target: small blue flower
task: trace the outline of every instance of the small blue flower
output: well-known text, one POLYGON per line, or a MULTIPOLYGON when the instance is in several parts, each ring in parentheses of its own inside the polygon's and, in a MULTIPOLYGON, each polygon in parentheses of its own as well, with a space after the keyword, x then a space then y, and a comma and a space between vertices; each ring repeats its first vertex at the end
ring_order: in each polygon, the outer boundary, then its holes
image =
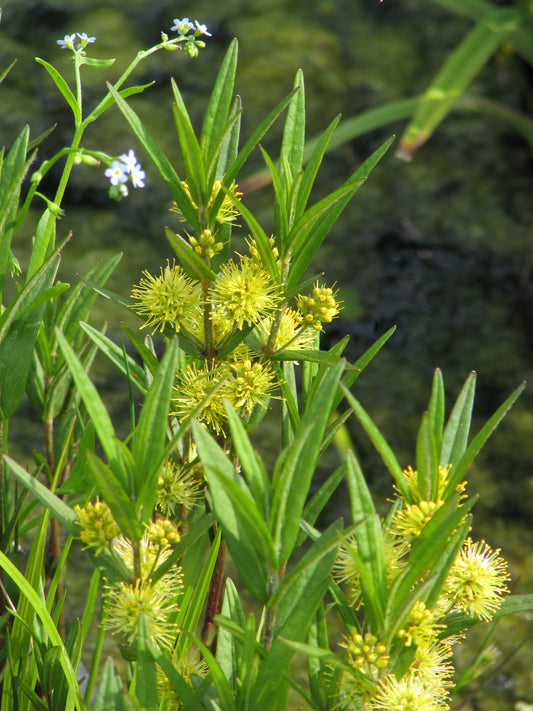
POLYGON ((75 33, 71 35, 65 35, 64 38, 65 39, 57 40, 57 44, 59 44, 62 50, 63 49, 74 49, 74 42, 76 38, 76 33, 75 33))
POLYGON ((125 165, 119 161, 113 161, 112 166, 105 171, 105 176, 109 178, 112 186, 116 186, 120 183, 125 183, 128 179, 125 165))
POLYGON ((129 171, 132 183, 134 188, 144 188, 145 186, 144 180, 146 176, 145 172, 142 169, 142 165, 138 164, 129 171))
POLYGON ((125 164, 125 168, 126 172, 131 173, 136 167, 138 165, 136 156, 134 151, 131 148, 127 154, 123 154, 119 156, 119 160, 125 164))
POLYGON ((174 17, 174 25, 170 29, 184 35, 191 29, 193 29, 193 23, 186 17, 180 20, 174 17))
POLYGON ((82 47, 89 43, 93 43, 96 41, 96 37, 90 37, 84 32, 82 33, 77 33, 77 35, 80 39, 82 43, 82 47))
POLYGON ((207 31, 207 26, 204 24, 200 24, 196 19, 195 21, 196 31, 207 36, 212 36, 212 34, 207 31))

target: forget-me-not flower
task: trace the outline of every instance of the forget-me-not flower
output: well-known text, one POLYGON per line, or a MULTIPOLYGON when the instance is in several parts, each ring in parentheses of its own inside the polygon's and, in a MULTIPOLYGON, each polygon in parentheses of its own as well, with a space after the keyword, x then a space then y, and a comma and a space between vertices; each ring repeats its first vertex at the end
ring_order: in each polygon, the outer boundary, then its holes
POLYGON ((142 168, 140 164, 136 164, 134 167, 129 170, 129 172, 133 186, 133 187, 138 188, 144 188, 145 186, 144 180, 146 175, 142 168))
POLYGON ((87 33, 83 32, 84 33, 77 33, 77 35, 80 39, 82 43, 82 47, 89 43, 93 43, 96 41, 96 37, 93 36, 91 37, 88 36, 87 33))
POLYGON ((200 24, 196 19, 195 22, 196 30, 202 34, 206 35, 207 36, 212 36, 212 34, 207 31, 207 26, 204 24, 200 24))
POLYGON ((186 17, 182 19, 174 18, 174 22, 175 24, 171 27, 171 31, 179 32, 182 34, 186 34, 189 30, 193 28, 193 23, 186 17))
POLYGON ((128 180, 126 168, 126 165, 117 160, 112 162, 112 166, 105 171, 105 176, 110 179, 111 185, 116 186, 120 183, 124 183, 128 180))
POLYGON ((127 154, 123 154, 119 156, 120 161, 121 161, 125 164, 126 172, 131 172, 137 165, 137 159, 134 150, 131 148, 127 154))
POLYGON ((74 49, 74 42, 76 38, 76 33, 71 34, 73 35, 66 35, 65 34, 64 39, 57 40, 57 44, 59 44, 62 50, 63 49, 74 49))

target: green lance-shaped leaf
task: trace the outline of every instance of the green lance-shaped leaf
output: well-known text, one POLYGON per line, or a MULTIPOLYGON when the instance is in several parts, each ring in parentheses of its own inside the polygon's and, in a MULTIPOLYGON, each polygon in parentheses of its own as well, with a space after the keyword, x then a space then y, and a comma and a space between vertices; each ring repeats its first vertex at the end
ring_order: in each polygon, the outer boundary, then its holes
POLYGON ((111 510, 115 519, 123 534, 132 539, 139 539, 142 534, 143 528, 137 518, 130 491, 121 478, 93 452, 87 451, 86 455, 90 473, 100 494, 111 510))
POLYGON ((107 411, 96 389, 70 345, 61 332, 57 330, 56 335, 61 349, 89 414, 92 420, 103 448, 109 461, 112 462, 117 456, 115 440, 115 434, 111 420, 107 411))
POLYGON ((37 498, 44 504, 59 521, 64 528, 71 534, 76 535, 79 531, 75 524, 77 517, 71 508, 60 498, 51 492, 49 488, 42 484, 38 479, 27 472, 16 462, 6 455, 4 458, 15 477, 37 498))
POLYGON ((193 199, 197 205, 205 205, 207 200, 207 191, 204 160, 200 146, 193 129, 191 121, 184 102, 176 82, 172 78, 171 82, 174 99, 173 112, 180 145, 186 171, 188 185, 193 199))
POLYGON ((271 275, 275 283, 281 283, 281 279, 278 267, 274 258, 268 236, 250 210, 243 205, 230 191, 225 191, 228 197, 247 222, 253 237, 263 266, 271 275))
MULTIPOLYGON (((200 538, 197 545, 188 547, 185 556, 180 560, 186 576, 184 594, 180 601, 180 611, 176 618, 176 622, 180 629, 192 634, 196 631, 203 610, 204 610, 219 552, 222 532, 218 526, 207 557, 203 554, 208 536, 200 538), (191 573, 195 573, 194 579, 191 573), (198 556, 199 551, 202 555, 198 556)), ((190 646, 190 638, 181 632, 174 648, 178 654, 186 654, 190 646)))
POLYGON ((157 676, 156 671, 155 662, 149 648, 151 647, 150 634, 147 620, 145 615, 142 611, 139 617, 137 651, 136 678, 135 688, 137 698, 143 710, 144 711, 155 711, 159 708, 158 697, 157 676))
POLYGON ((392 450, 377 427, 372 421, 368 414, 360 404, 346 388, 341 383, 341 388, 346 398, 354 413, 363 427, 394 479, 402 496, 406 502, 411 503, 412 498, 404 476, 403 471, 396 458, 392 450))
POLYGON ((481 19, 478 23, 449 56, 426 91, 419 107, 401 139, 397 154, 409 160, 418 147, 427 140, 436 127, 451 109, 458 98, 505 40, 521 23, 520 13, 518 9, 494 8, 493 12, 481 19))
MULTIPOLYGON (((115 104, 114 98, 108 93, 105 98, 101 100, 99 104, 86 116, 81 125, 85 127, 94 121, 103 113, 115 104)), ((142 85, 134 85, 119 91, 119 95, 124 99, 137 94, 143 93, 145 89, 149 88, 155 84, 155 81, 151 81, 142 85)))
POLYGON ((292 443, 281 455, 284 459, 282 467, 274 484, 274 491, 271 521, 271 530, 277 557, 280 565, 286 561, 294 548, 298 535, 301 517, 319 455, 322 441, 332 410, 332 405, 344 367, 342 360, 327 372, 320 387, 311 399, 292 443))
POLYGON ((33 158, 27 159, 29 129, 27 125, 17 137, 7 155, 3 161, 3 150, 0 159, 0 296, 2 292, 4 279, 7 272, 11 253, 11 241, 15 223, 22 183, 33 158))
POLYGON ((65 80, 58 70, 46 61, 36 56, 35 61, 43 66, 47 71, 53 80, 59 90, 69 105, 73 113, 75 122, 77 124, 81 122, 81 109, 75 96, 65 80))
POLYGON ((289 230, 289 221, 287 199, 287 188, 282 182, 281 177, 268 153, 260 146, 261 152, 269 170, 271 177, 275 193, 275 234, 276 244, 282 255, 285 252, 284 247, 289 230))
MULTIPOLYGON (((229 165, 226 173, 225 184, 230 185, 236 178, 245 162, 253 150, 258 144, 270 127, 285 109, 289 103, 292 97, 297 90, 293 89, 285 98, 281 100, 256 128, 239 152, 234 162, 229 165)), ((252 188, 248 185, 246 189, 248 190, 252 188)))
POLYGON ((55 296, 52 287, 60 261, 59 253, 55 252, 34 275, 0 317, 0 419, 7 419, 16 411, 23 397, 30 368, 34 353, 34 348, 41 323, 46 300, 55 296))
MULTIPOLYGON (((322 218, 328 218, 328 215, 334 214, 336 205, 341 204, 343 208, 363 183, 363 179, 354 183, 347 183, 331 193, 305 211, 293 226, 287 240, 287 250, 294 254, 296 260, 303 248, 307 246, 311 234, 316 234, 316 227, 321 224, 322 218)), ((319 243, 320 244, 327 233, 324 232, 323 236, 319 243)), ((336 217, 331 224, 333 225, 336 217)))
POLYGON ((164 455, 165 446, 167 439, 167 427, 172 389, 174 384, 178 354, 178 339, 171 339, 158 370, 155 374, 147 396, 143 404, 134 435, 132 453, 135 463, 137 481, 136 486, 138 493, 137 508, 141 515, 141 520, 146 521, 152 514, 157 494, 157 480, 159 471, 164 455))
MULTIPOLYGON (((229 168, 237 158, 240 135, 242 114, 243 110, 241 98, 237 95, 232 104, 227 122, 224 131, 220 137, 218 143, 214 148, 208 173, 208 179, 210 182, 214 178, 224 179, 227 188, 230 184, 227 179, 226 175, 229 168)), ((210 228, 216 219, 216 215, 225 196, 219 193, 210 212, 210 228)), ((231 229, 231 225, 220 225, 219 229, 226 227, 231 229)))
MULTIPOLYGON (((341 360, 338 356, 327 351, 313 350, 301 349, 303 350, 281 350, 274 353, 269 357, 273 360, 301 362, 307 362, 318 363, 330 367, 334 367, 341 360)), ((355 371, 359 372, 361 369, 346 362, 345 367, 345 371, 355 371)))
POLYGON ((194 421, 192 427, 200 458, 205 468, 205 473, 213 498, 213 506, 218 520, 223 530, 225 539, 239 573, 247 587, 260 602, 265 603, 268 596, 268 570, 277 563, 272 541, 266 525, 243 478, 239 475, 224 453, 203 427, 194 421))
POLYGON ((230 108, 232 103, 238 53, 238 41, 234 38, 229 46, 219 70, 215 83, 209 99, 202 126, 202 140, 204 148, 204 158, 206 165, 211 162, 217 145, 222 135, 229 116, 230 108))
POLYGON ((113 659, 109 656, 104 665, 93 705, 93 711, 123 711, 124 707, 122 702, 123 694, 123 685, 119 674, 115 669, 113 659))
POLYGON ((525 387, 525 381, 510 395, 492 416, 471 441, 463 455, 451 471, 449 477, 446 494, 455 490, 455 488, 461 481, 468 468, 479 452, 487 440, 497 427, 503 418, 511 408, 525 387))
MULTIPOLYGON (((313 526, 321 512, 322 512, 339 485, 344 478, 346 471, 346 465, 344 462, 328 476, 306 505, 303 512, 302 517, 303 522, 308 525, 313 526)), ((303 529, 301 523, 301 528, 296 545, 298 546, 306 540, 308 536, 307 531, 303 529)))
POLYGON ((295 75, 294 89, 298 89, 292 98, 288 108, 285 121, 280 154, 281 176, 282 182, 289 191, 296 176, 302 171, 305 139, 305 93, 303 72, 300 68, 295 75))
POLYGON ((387 578, 384 539, 379 517, 377 515, 372 497, 359 463, 352 451, 348 451, 346 472, 351 504, 352 521, 356 526, 354 534, 358 554, 360 561, 367 569, 368 575, 362 574, 361 579, 362 593, 365 609, 372 619, 371 629, 377 630, 381 628, 382 624, 387 595, 387 578))
MULTIPOLYGON (((218 630, 216 650, 216 659, 227 680, 234 690, 239 671, 238 658, 239 660, 238 647, 235 636, 222 626, 218 630)), ((230 578, 226 578, 225 589, 221 611, 221 615, 231 620, 243 629, 246 623, 245 615, 237 589, 230 578)))
POLYGON ((319 138, 310 156, 305 169, 302 180, 299 186, 298 191, 295 210, 295 216, 297 220, 303 213, 306 207, 317 173, 334 132, 340 120, 340 116, 337 116, 319 138))
MULTIPOLYGON (((305 212, 293 229, 297 244, 293 243, 291 247, 294 252, 294 256, 287 285, 288 289, 294 288, 308 267, 314 255, 348 203, 358 189, 365 181, 372 170, 381 159, 389 147, 394 138, 390 138, 381 145, 352 175, 339 190, 334 192, 335 198, 327 197, 331 202, 327 209, 313 223, 309 229, 305 212), (343 188, 347 190, 343 194, 343 188)), ((322 200, 320 203, 314 206, 315 210, 320 211, 324 204, 322 200)))
POLYGON ((259 511, 263 514, 264 520, 268 520, 271 502, 270 484, 265 466, 260 456, 254 449, 242 421, 229 401, 224 400, 224 405, 230 428, 233 444, 246 477, 249 487, 259 511))
POLYGON ((456 400, 444 430, 440 458, 440 465, 445 467, 452 463, 452 469, 461 458, 466 450, 468 441, 475 393, 476 374, 473 371, 468 377, 463 386, 456 400))
POLYGON ((441 370, 437 368, 434 373, 431 394, 428 409, 430 420, 434 435, 437 452, 441 453, 445 413, 445 403, 444 384, 441 370))
POLYGON ((429 413, 427 411, 422 417, 417 439, 416 452, 417 486, 419 495, 422 500, 436 500, 438 489, 438 480, 439 462, 434 431, 429 413))
POLYGON ((197 232, 200 228, 197 213, 182 185, 179 178, 163 150, 154 139, 137 115, 115 89, 111 85, 107 84, 109 91, 137 137, 154 163, 159 173, 183 214, 197 232))

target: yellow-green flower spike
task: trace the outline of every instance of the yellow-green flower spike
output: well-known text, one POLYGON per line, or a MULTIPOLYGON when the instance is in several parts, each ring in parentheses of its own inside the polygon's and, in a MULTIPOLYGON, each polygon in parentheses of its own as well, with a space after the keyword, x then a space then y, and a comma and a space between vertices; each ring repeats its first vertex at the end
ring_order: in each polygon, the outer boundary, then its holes
POLYGON ((177 332, 180 331, 182 325, 189 326, 194 323, 194 314, 198 311, 201 294, 200 285, 193 281, 185 274, 180 266, 173 263, 171 267, 167 261, 167 267, 161 269, 160 276, 153 276, 145 269, 139 285, 132 288, 131 298, 139 302, 133 306, 134 311, 145 319, 144 327, 149 327, 162 332, 168 324, 177 332))
POLYGON ((109 547, 111 543, 120 533, 120 529, 115 520, 109 506, 104 502, 98 501, 93 504, 90 502, 83 507, 76 505, 74 510, 78 518, 78 523, 81 528, 79 536, 81 540, 87 548, 95 548, 96 555, 109 547))

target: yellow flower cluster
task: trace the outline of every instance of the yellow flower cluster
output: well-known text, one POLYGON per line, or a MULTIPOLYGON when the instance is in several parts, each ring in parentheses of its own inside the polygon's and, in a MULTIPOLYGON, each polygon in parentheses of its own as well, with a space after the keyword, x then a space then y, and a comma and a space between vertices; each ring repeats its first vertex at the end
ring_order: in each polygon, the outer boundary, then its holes
POLYGON ((164 516, 174 515, 176 507, 183 507, 187 512, 191 509, 201 496, 204 488, 201 473, 197 466, 178 467, 173 460, 168 460, 162 468, 158 478, 158 492, 156 502, 156 507, 164 516))
POLYGON ((298 298, 298 307, 302 314, 304 323, 319 331, 323 330, 321 324, 330 322, 339 314, 339 304, 335 298, 336 294, 330 287, 320 286, 317 283, 314 287, 311 296, 300 295, 298 298))
POLYGON ((131 297, 140 303, 133 305, 133 310, 145 319, 144 327, 149 327, 162 332, 168 326, 178 333, 183 326, 190 328, 200 314, 199 308, 201 293, 200 285, 187 277, 180 266, 173 263, 171 267, 168 261, 165 269, 161 268, 160 275, 155 277, 145 270, 139 285, 133 287, 131 297))
POLYGON ((85 544, 87 548, 96 548, 95 553, 97 554, 109 548, 113 540, 120 534, 120 530, 108 505, 104 502, 100 501, 93 503, 89 502, 85 506, 75 505, 74 510, 78 518, 78 524, 81 529, 79 536, 81 541, 85 544))
MULTIPOLYGON (((475 542, 467 538, 448 572, 438 598, 430 607, 423 597, 413 600, 393 638, 382 644, 369 632, 354 633, 344 638, 345 660, 354 670, 354 674, 343 671, 337 673, 334 700, 336 709, 360 709, 367 711, 399 709, 413 711, 447 711, 454 670, 451 660, 453 644, 458 640, 457 636, 444 637, 446 615, 452 612, 462 613, 485 620, 492 619, 508 591, 506 583, 509 579, 507 563, 483 541, 475 542), (401 678, 397 678, 389 659, 396 658, 401 647, 410 648, 411 661, 401 678)), ((447 495, 450 466, 439 468, 434 500, 423 498, 417 472, 410 467, 403 472, 411 498, 410 505, 398 498, 391 514, 383 523, 387 580, 391 590, 408 563, 411 550, 426 525, 443 504, 447 495)), ((349 602, 357 609, 361 604, 360 560, 356 537, 352 536, 342 544, 333 573, 338 581, 346 585, 349 602)), ((461 501, 466 483, 462 482, 453 493, 461 501)), ((430 573, 426 570, 421 580, 430 573)))

